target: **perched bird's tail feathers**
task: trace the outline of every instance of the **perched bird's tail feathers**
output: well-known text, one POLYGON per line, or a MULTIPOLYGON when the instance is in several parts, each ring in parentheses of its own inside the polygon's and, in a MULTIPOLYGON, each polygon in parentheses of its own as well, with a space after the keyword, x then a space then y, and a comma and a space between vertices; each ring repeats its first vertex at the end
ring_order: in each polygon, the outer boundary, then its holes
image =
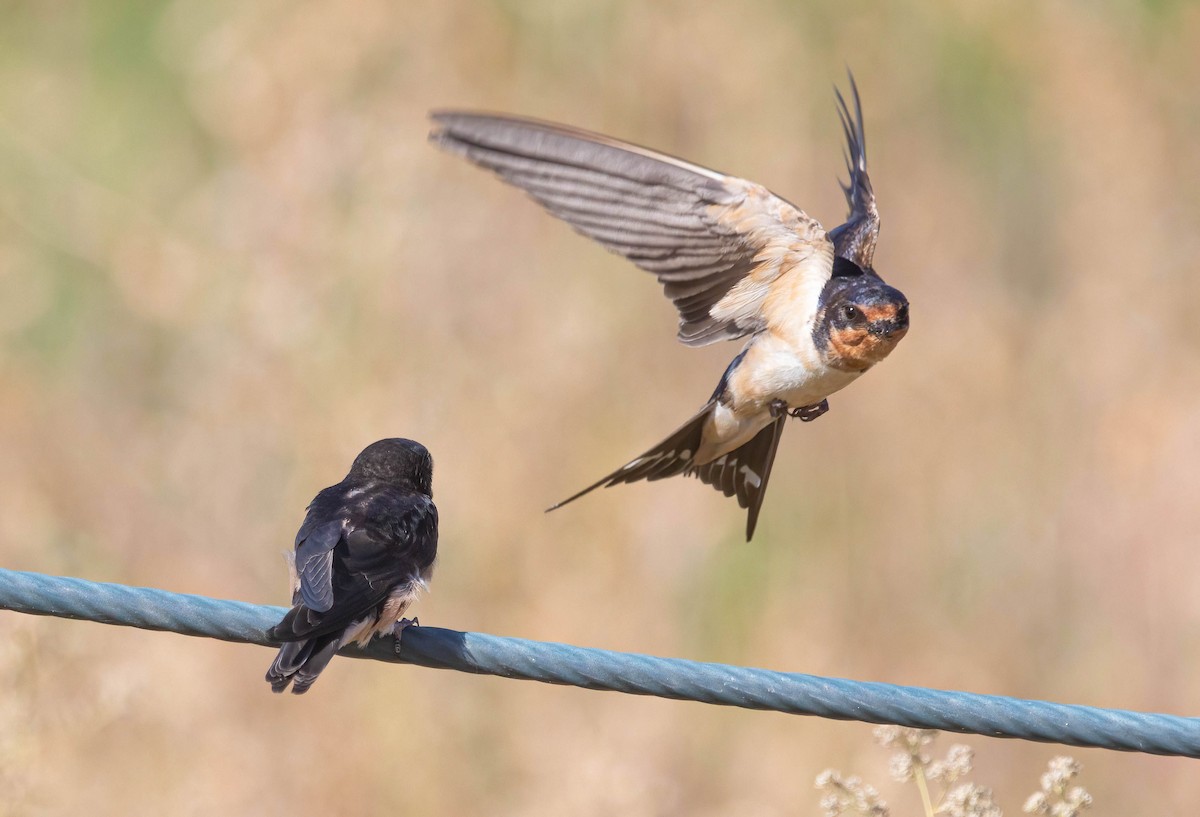
POLYGON ((283 693, 291 683, 293 694, 304 694, 329 663, 340 647, 341 633, 339 632, 298 641, 287 642, 283 644, 276 658, 266 674, 266 679, 270 684, 273 692, 283 693))
POLYGON ((656 446, 613 472, 568 498, 548 508, 547 512, 557 509, 602 486, 606 487, 643 480, 652 481, 686 473, 693 468, 694 458, 699 448, 705 422, 716 404, 715 400, 709 402, 701 411, 656 446))

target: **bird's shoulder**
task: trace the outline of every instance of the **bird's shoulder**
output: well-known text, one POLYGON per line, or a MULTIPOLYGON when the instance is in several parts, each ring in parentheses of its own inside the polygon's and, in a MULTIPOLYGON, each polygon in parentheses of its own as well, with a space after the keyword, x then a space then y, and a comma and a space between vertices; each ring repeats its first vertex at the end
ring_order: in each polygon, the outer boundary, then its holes
POLYGON ((431 520, 436 521, 437 510, 431 498, 419 491, 388 485, 373 485, 347 504, 348 533, 360 530, 367 530, 387 538, 404 539, 414 535, 416 531, 431 520))
POLYGON ((430 497, 416 490, 374 481, 346 480, 318 493, 308 507, 305 518, 297 534, 296 542, 297 546, 319 530, 329 530, 335 526, 340 530, 341 538, 348 541, 356 531, 368 532, 372 538, 387 539, 400 539, 408 537, 432 519, 436 526, 436 507, 430 497))
POLYGON ((815 308, 815 300, 831 273, 833 246, 819 222, 791 203, 759 184, 730 177, 726 184, 736 196, 714 213, 716 220, 743 240, 753 251, 754 265, 710 308, 711 319, 751 332, 770 327, 785 317, 790 322, 794 321, 798 305, 806 313, 815 308))

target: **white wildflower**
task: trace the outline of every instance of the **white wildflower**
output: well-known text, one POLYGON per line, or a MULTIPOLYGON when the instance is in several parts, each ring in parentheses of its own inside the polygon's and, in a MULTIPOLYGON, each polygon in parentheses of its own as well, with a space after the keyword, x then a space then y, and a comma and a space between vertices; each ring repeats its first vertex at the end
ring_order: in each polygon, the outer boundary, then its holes
POLYGON ((966 783, 958 786, 948 792, 944 801, 938 809, 938 813, 948 815, 948 817, 1002 817, 1002 812, 998 805, 994 802, 991 790, 975 784, 966 783))
POLYGON ((866 784, 857 775, 844 778, 835 770, 824 770, 816 779, 816 786, 825 792, 820 801, 821 808, 826 817, 840 817, 851 812, 868 817, 888 817, 889 812, 886 803, 881 799, 877 790, 873 786, 866 784))
POLYGON ((936 761, 929 766, 929 778, 949 785, 970 773, 973 765, 973 749, 960 743, 951 746, 944 760, 936 761))
POLYGON ((1053 817, 1077 817, 1092 804, 1092 796, 1081 786, 1069 786, 1070 782, 1079 775, 1082 767, 1078 761, 1066 756, 1057 756, 1050 761, 1047 772, 1040 776, 1041 791, 1031 796, 1026 802, 1024 810, 1028 813, 1046 815, 1053 817))
POLYGON ((892 755, 889 765, 890 776, 897 782, 907 782, 913 779, 914 775, 914 766, 912 756, 905 752, 899 752, 892 755))
POLYGON ((879 725, 873 731, 874 737, 877 743, 885 748, 892 748, 900 738, 901 727, 892 725, 879 725))
POLYGON ((1022 809, 1025 813, 1045 815, 1049 813, 1050 807, 1049 800, 1045 792, 1040 791, 1031 795, 1026 801, 1022 809))

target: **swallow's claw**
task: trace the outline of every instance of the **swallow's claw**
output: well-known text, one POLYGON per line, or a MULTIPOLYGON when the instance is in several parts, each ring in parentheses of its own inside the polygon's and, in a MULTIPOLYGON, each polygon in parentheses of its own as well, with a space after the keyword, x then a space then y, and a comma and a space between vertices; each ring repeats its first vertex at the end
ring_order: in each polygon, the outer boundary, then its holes
POLYGON ((407 628, 419 626, 419 619, 415 617, 411 619, 403 618, 397 621, 393 628, 394 646, 394 653, 398 656, 401 652, 403 633, 407 628))
POLYGON ((788 412, 791 417, 800 419, 803 422, 810 422, 821 416, 829 410, 828 400, 822 400, 821 402, 813 405, 792 409, 788 412))
MULTIPOLYGON (((768 407, 769 413, 772 419, 776 419, 788 413, 789 407, 785 401, 777 398, 771 401, 768 407)), ((792 416, 796 416, 793 412, 792 416)))

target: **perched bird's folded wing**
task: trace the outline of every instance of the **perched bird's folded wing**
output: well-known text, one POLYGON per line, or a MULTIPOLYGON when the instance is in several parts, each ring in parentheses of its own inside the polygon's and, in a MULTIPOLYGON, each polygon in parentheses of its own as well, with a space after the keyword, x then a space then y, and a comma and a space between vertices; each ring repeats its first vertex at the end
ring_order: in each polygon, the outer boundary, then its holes
POLYGON ((873 255, 879 232, 880 220, 872 187, 868 176, 861 102, 856 84, 851 74, 850 82, 854 105, 853 115, 840 91, 836 91, 839 113, 847 144, 846 160, 849 180, 842 185, 850 210, 846 222, 830 231, 829 236, 834 243, 837 255, 852 261, 864 270, 872 269, 873 255))
POLYGON ((818 290, 831 275, 833 248, 820 224, 798 208, 759 185, 635 145, 574 128, 511 116, 444 111, 431 114, 437 126, 429 138, 440 146, 496 173, 500 178, 526 191, 552 214, 657 277, 680 314, 679 339, 692 347, 743 336, 763 328, 762 306, 770 285, 783 273, 798 267, 818 290))
POLYGON ((297 538, 295 564, 301 599, 306 606, 317 612, 326 612, 333 606, 332 566, 334 549, 341 538, 343 530, 343 520, 337 519, 318 525, 311 525, 306 523, 302 526, 297 538))

